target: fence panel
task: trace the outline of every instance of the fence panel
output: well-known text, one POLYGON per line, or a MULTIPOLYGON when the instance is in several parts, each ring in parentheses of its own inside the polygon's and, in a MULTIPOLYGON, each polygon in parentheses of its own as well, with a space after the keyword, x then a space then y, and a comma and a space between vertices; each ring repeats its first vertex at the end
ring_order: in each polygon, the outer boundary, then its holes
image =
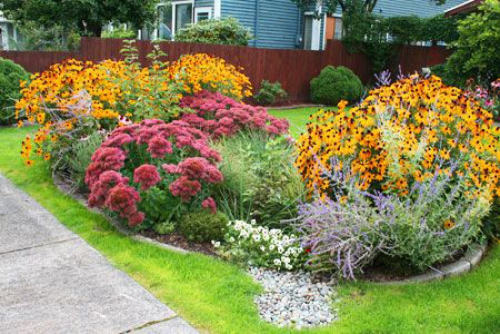
MULTIPOLYGON (((182 54, 193 53, 206 53, 223 58, 231 64, 244 68, 244 72, 250 79, 256 92, 262 80, 279 81, 288 93, 291 100, 295 102, 305 102, 309 100, 309 82, 327 65, 348 67, 356 73, 365 83, 370 81, 372 77, 370 60, 362 54, 350 54, 341 41, 329 40, 324 51, 292 50, 264 49, 245 47, 176 42, 162 42, 160 46, 162 50, 167 53, 166 60, 177 60, 182 54)), ((69 58, 73 58, 97 62, 106 59, 123 59, 120 53, 123 43, 121 39, 82 38, 80 50, 74 52, 0 51, 0 57, 11 59, 31 72, 40 72, 47 69, 52 65, 69 58)), ((400 64, 404 73, 412 72, 421 68, 441 63, 450 55, 450 51, 442 47, 432 47, 402 46, 399 51, 397 56, 390 68, 397 68, 400 64)), ((147 65, 149 61, 146 56, 152 49, 151 43, 147 41, 138 41, 139 59, 143 65, 147 65)))

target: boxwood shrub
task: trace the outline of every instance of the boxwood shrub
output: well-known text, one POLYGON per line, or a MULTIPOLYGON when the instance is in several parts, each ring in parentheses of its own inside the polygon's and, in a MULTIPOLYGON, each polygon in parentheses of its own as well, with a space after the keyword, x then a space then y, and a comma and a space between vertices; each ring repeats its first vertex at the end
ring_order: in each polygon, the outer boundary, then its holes
POLYGON ((321 71, 320 75, 311 81, 311 100, 316 103, 327 105, 336 105, 342 100, 346 100, 350 102, 354 102, 360 98, 364 89, 362 82, 350 69, 340 66, 336 68, 332 66, 327 66, 321 71))

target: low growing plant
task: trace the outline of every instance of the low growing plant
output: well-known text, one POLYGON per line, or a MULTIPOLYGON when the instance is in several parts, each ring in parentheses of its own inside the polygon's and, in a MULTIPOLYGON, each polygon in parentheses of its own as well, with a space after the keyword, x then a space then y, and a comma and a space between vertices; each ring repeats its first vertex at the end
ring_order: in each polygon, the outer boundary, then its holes
POLYGON ((270 115, 264 107, 255 107, 242 103, 218 93, 214 93, 207 91, 202 91, 192 96, 184 97, 181 101, 181 107, 192 109, 196 113, 186 114, 182 116, 182 120, 207 133, 214 139, 233 136, 240 132, 257 131, 261 131, 267 133, 270 137, 284 134, 288 132, 289 124, 286 119, 279 119, 270 115))
POLYGON ((198 242, 209 242, 213 240, 221 240, 225 234, 229 220, 227 216, 220 212, 205 209, 201 211, 184 215, 180 220, 178 228, 179 232, 187 238, 188 240, 198 242))
POLYGON ((287 92, 284 90, 279 82, 272 83, 264 79, 261 83, 261 87, 258 94, 254 97, 257 102, 263 105, 269 105, 274 103, 277 101, 286 99, 288 96, 287 92))
POLYGON ((287 235, 278 229, 271 229, 256 225, 255 221, 248 223, 239 220, 228 223, 227 232, 222 242, 216 240, 214 244, 218 249, 218 254, 232 262, 245 266, 254 266, 270 268, 281 270, 292 270, 301 268, 305 261, 306 255, 305 251, 301 248, 295 235, 287 235))

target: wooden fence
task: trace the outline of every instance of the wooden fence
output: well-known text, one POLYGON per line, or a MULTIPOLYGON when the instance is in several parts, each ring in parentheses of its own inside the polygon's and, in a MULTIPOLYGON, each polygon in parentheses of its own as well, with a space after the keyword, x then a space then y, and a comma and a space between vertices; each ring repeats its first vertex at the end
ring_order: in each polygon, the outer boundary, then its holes
MULTIPOLYGON (((161 42, 161 49, 168 54, 167 60, 177 60, 182 54, 193 53, 206 53, 223 58, 231 64, 242 67, 256 89, 259 88, 261 80, 279 81, 294 102, 304 102, 309 100, 309 83, 326 65, 345 66, 354 71, 364 82, 368 82, 372 77, 370 61, 362 54, 349 54, 341 41, 329 40, 325 51, 293 50, 263 49, 257 48, 176 42, 161 42)), ((39 72, 47 69, 53 64, 60 62, 65 59, 72 58, 83 60, 100 61, 106 59, 121 59, 120 50, 122 46, 122 40, 116 39, 82 38, 80 50, 71 52, 4 51, 0 51, 0 57, 9 58, 31 72, 39 72)), ((400 65, 404 73, 412 72, 426 66, 430 66, 444 62, 449 55, 449 51, 442 47, 429 47, 403 46, 392 63, 390 68, 395 69, 400 65)), ((151 43, 147 41, 137 41, 142 65, 148 64, 146 56, 152 49, 151 43)))

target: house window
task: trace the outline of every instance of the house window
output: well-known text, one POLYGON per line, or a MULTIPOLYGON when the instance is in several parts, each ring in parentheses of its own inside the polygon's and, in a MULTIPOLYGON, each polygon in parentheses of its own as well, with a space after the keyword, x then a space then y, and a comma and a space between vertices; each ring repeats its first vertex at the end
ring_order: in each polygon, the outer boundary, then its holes
POLYGON ((172 40, 176 31, 185 27, 193 22, 193 0, 185 0, 181 1, 175 1, 161 2, 157 5, 158 19, 157 36, 159 39, 172 40))
POLYGON ((207 20, 211 19, 212 13, 212 8, 210 7, 197 7, 199 8, 195 8, 195 23, 205 20, 207 20))
POLYGON ((172 23, 173 19, 172 4, 170 3, 163 3, 158 6, 158 39, 171 40, 172 38, 172 27, 173 27, 172 23))
POLYGON ((334 39, 339 40, 343 39, 342 38, 342 27, 343 29, 342 20, 341 18, 336 18, 335 21, 335 28, 334 39))
POLYGON ((193 23, 193 4, 194 3, 191 2, 187 3, 173 3, 175 17, 174 15, 175 28, 175 32, 185 27, 190 24, 193 23))
POLYGON ((303 32, 304 33, 303 40, 303 48, 307 50, 319 50, 320 48, 321 21, 321 19, 317 19, 313 12, 304 13, 303 25, 304 23, 303 32))

